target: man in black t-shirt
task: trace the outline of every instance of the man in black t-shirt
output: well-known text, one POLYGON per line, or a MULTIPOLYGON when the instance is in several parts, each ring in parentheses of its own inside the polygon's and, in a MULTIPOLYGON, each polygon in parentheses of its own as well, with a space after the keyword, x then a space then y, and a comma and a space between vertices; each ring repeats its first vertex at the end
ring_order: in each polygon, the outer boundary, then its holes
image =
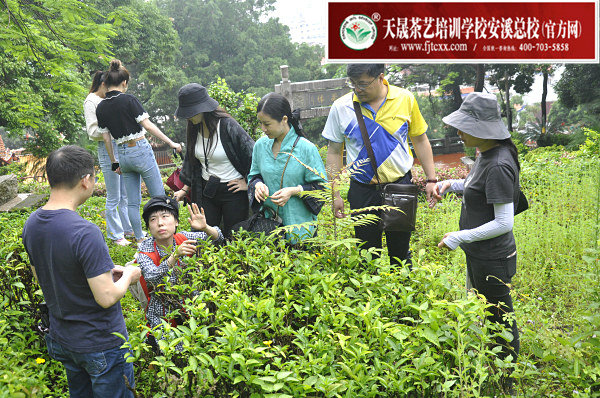
POLYGON ((124 375, 131 389, 135 386, 132 363, 126 363, 124 356, 129 350, 120 348, 124 341, 112 333, 116 332, 127 338, 127 331, 119 301, 127 291, 129 284, 137 282, 140 276, 139 268, 131 266, 124 267, 113 264, 102 233, 98 227, 80 216, 76 211, 93 193, 95 183, 94 160, 89 152, 77 146, 65 146, 51 153, 47 159, 46 170, 51 191, 49 201, 29 217, 23 229, 23 242, 30 259, 33 271, 40 285, 49 309, 50 332, 45 336, 49 355, 65 365, 71 397, 133 397, 125 382, 124 375))

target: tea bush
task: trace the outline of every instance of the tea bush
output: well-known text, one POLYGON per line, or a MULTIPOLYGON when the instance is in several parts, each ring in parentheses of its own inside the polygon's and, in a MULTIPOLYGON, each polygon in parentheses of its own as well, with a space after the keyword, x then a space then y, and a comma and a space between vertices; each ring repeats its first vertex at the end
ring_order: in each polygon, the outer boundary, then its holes
POLYGON ((165 323, 162 330, 155 330, 162 352, 156 358, 150 355, 151 349, 145 342, 148 326, 129 336, 137 369, 153 366, 159 371, 146 381, 141 374, 142 394, 147 396, 166 391, 168 396, 290 396, 429 396, 447 393, 480 395, 483 388, 493 388, 499 376, 490 368, 507 366, 492 355, 498 350, 493 343, 490 326, 480 321, 485 317, 485 305, 477 296, 456 300, 457 290, 439 269, 417 262, 412 272, 406 267, 395 268, 353 248, 314 246, 305 251, 286 248, 284 243, 263 239, 239 239, 220 249, 207 245, 198 259, 189 261, 186 275, 190 285, 177 287, 167 286, 167 292, 187 292, 184 309, 189 318, 185 325, 173 328, 165 323), (179 342, 184 346, 181 352, 175 348, 179 342), (199 295, 188 297, 193 289, 199 295))
MULTIPOLYGON (((443 234, 457 228, 461 199, 450 194, 432 210, 420 203, 417 230, 413 235, 413 269, 390 266, 389 261, 355 249, 348 226, 333 239, 328 211, 324 210, 320 217, 325 226, 319 236, 330 238, 300 250, 265 237, 253 239, 243 236, 224 247, 202 246, 201 256, 189 260, 180 286, 165 285, 165 293, 183 297, 187 322, 175 328, 165 324, 162 329, 149 330, 140 307, 129 294, 122 301, 136 375, 136 389, 140 397, 185 396, 281 397, 390 396, 453 397, 502 396, 497 380, 508 364, 495 358, 494 334, 507 335, 504 330, 494 330, 484 321, 485 307, 480 297, 465 294, 464 255, 460 250, 449 252, 435 248, 443 234), (154 353, 145 339, 150 332, 159 338, 160 353, 154 353)), ((518 269, 512 285, 517 321, 521 331, 521 354, 514 373, 519 392, 532 397, 600 396, 600 316, 598 225, 600 193, 600 163, 596 155, 545 148, 529 152, 522 160, 521 182, 531 208, 515 219, 515 234, 519 251, 518 269)), ((32 278, 20 238, 22 226, 30 212, 0 214, 3 243, 0 254, 3 261, 0 284, 0 341, 4 347, 0 356, 0 396, 67 396, 63 366, 49 358, 37 327, 39 317, 35 306, 43 299, 32 278)), ((104 229, 104 198, 94 196, 79 209, 80 214, 104 229)), ((108 244, 114 263, 124 264, 134 256, 135 248, 108 244)), ((180 229, 188 228, 183 215, 180 229)))

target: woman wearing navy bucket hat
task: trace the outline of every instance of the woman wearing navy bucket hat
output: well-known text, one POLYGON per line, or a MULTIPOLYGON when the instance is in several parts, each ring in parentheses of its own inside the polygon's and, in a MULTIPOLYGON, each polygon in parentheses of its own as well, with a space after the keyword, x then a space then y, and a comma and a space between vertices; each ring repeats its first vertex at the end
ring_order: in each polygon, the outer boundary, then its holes
POLYGON ((223 234, 228 237, 233 225, 246 219, 249 211, 246 179, 250 170, 251 160, 254 141, 242 127, 209 95, 205 87, 196 83, 189 83, 180 88, 178 95, 178 107, 175 113, 176 118, 187 119, 187 147, 182 169, 179 177, 185 185, 173 195, 178 200, 182 200, 190 191, 192 202, 204 208, 208 225, 223 225, 223 234))
MULTIPOLYGON (((466 147, 479 147, 480 154, 465 180, 448 180, 437 183, 431 207, 447 192, 461 192, 463 196, 459 225, 460 231, 446 233, 437 247, 453 250, 460 245, 466 255, 467 273, 471 285, 490 302, 491 321, 504 324, 512 333, 512 341, 508 343, 503 339, 498 342, 504 347, 500 354, 503 358, 511 354, 514 362, 519 352, 519 333, 514 317, 504 318, 505 314, 514 313, 510 290, 511 281, 516 272, 517 255, 513 229, 514 214, 518 203, 520 190, 519 181, 520 167, 517 150, 506 127, 501 118, 499 105, 494 94, 476 93, 469 94, 458 110, 443 118, 444 123, 456 128, 466 147)), ((503 377, 505 388, 512 389, 512 379, 503 377)))

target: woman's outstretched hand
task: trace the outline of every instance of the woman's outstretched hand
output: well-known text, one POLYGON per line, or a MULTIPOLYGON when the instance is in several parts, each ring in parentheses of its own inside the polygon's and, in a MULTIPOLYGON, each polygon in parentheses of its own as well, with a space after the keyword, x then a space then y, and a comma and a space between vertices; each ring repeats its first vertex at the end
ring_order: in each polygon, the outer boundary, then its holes
POLYGON ((451 233, 446 233, 438 244, 438 248, 442 249, 446 248, 445 249, 451 250, 450 247, 449 247, 444 243, 444 239, 448 237, 450 234, 451 233))
POLYGON ((199 231, 205 231, 207 228, 207 224, 206 219, 203 208, 199 208, 196 203, 192 203, 192 205, 187 205, 190 216, 188 220, 192 228, 199 231))
POLYGON ((441 200, 445 192, 451 185, 452 184, 448 181, 443 181, 443 182, 435 184, 431 197, 428 202, 429 207, 432 208, 437 204, 437 202, 441 200))

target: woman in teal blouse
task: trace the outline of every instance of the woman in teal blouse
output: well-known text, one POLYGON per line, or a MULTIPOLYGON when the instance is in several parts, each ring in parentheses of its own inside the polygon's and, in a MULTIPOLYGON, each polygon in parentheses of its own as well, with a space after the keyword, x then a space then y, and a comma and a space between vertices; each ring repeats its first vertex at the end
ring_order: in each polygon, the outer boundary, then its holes
MULTIPOLYGON (((300 196, 300 192, 322 188, 319 184, 324 182, 325 168, 316 146, 304 137, 297 118, 293 116, 288 100, 280 94, 270 93, 263 97, 257 107, 257 115, 261 128, 266 136, 261 137, 255 144, 253 151, 251 169, 248 176, 249 184, 249 195, 253 210, 257 210, 260 204, 278 212, 285 226, 316 220, 322 204, 309 196, 300 196), (301 164, 298 160, 316 170, 320 175, 316 174, 301 164), (282 182, 282 175, 285 168, 282 182), (291 152, 294 156, 290 157, 291 152)), ((286 236, 293 244, 314 235, 315 226, 296 228, 286 236)))

